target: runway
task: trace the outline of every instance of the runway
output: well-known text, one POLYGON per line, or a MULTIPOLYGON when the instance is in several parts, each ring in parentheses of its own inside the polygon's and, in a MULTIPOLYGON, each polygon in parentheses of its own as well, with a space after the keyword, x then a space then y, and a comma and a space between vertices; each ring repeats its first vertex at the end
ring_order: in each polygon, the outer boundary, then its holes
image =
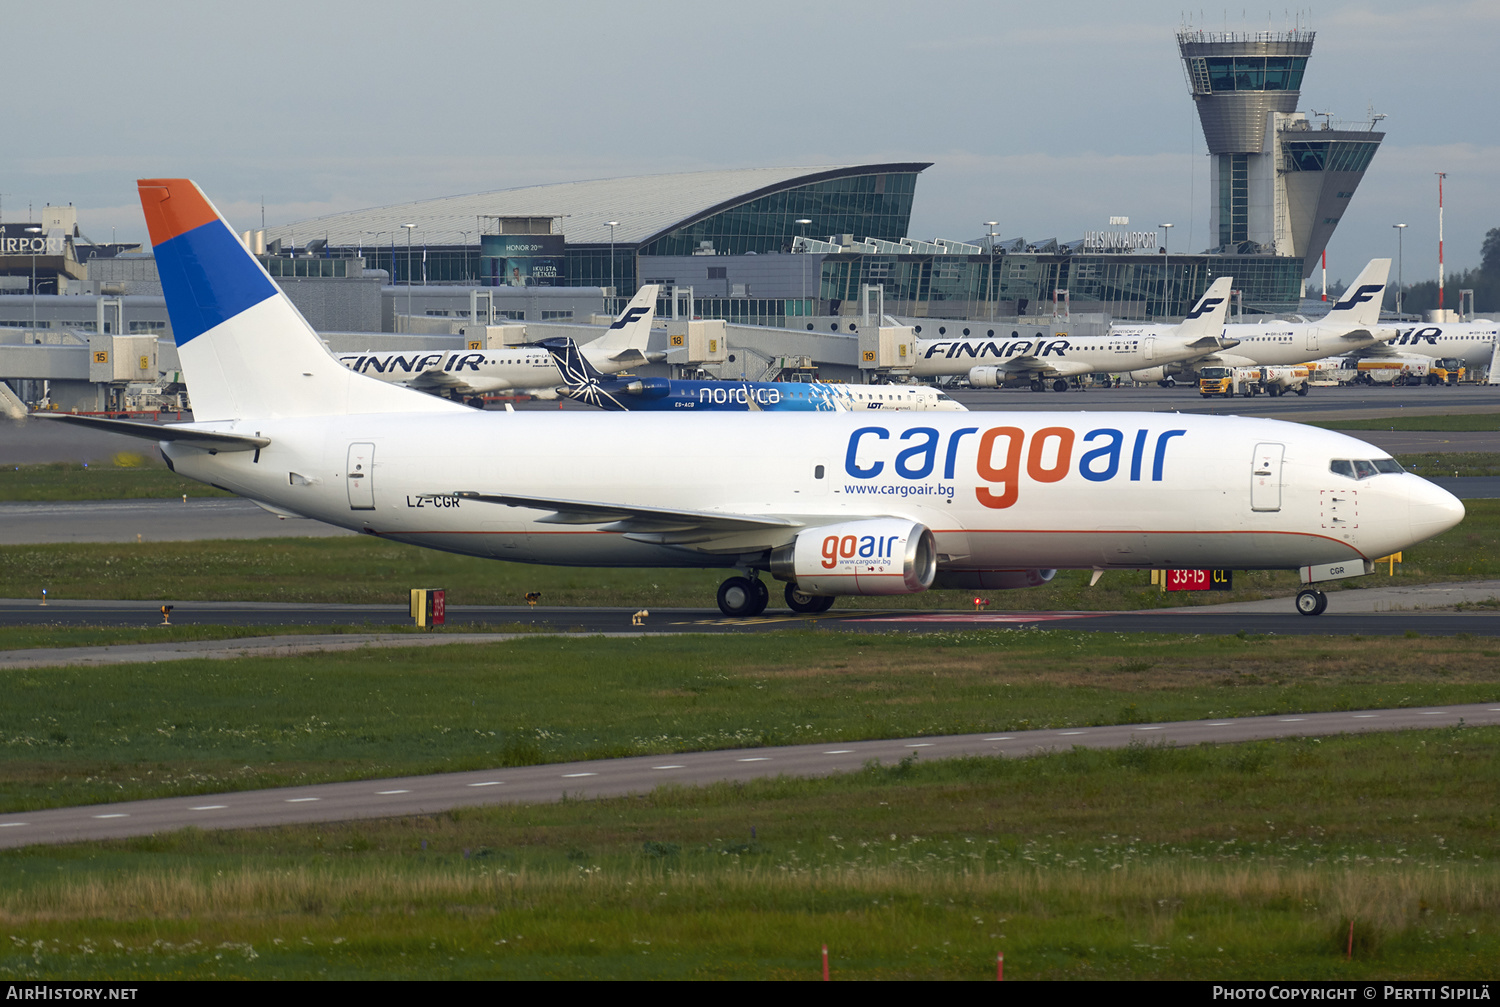
POLYGON ((693 785, 781 776, 816 777, 857 770, 872 759, 890 765, 913 755, 920 759, 971 756, 1021 757, 1074 747, 1119 748, 1135 743, 1174 746, 1457 726, 1500 725, 1500 703, 1410 709, 1363 710, 1247 718, 845 742, 665 755, 509 768, 43 810, 0 815, 0 848, 125 838, 191 827, 208 830, 247 828, 433 814, 460 807, 553 802, 643 793, 663 784, 693 785))
MULTIPOLYGON (((486 627, 562 633, 658 634, 767 632, 816 629, 858 632, 948 632, 969 629, 1066 629, 1071 631, 1206 634, 1238 633, 1292 635, 1397 635, 1413 632, 1429 635, 1470 634, 1500 637, 1500 581, 1381 587, 1375 574, 1372 587, 1330 592, 1327 612, 1314 618, 1295 614, 1291 598, 1139 611, 966 611, 835 609, 814 617, 773 609, 755 618, 727 619, 716 609, 656 609, 635 625, 636 608, 574 608, 535 606, 449 606, 446 626, 432 635, 436 638, 486 627)), ((172 621, 175 625, 380 627, 412 624, 404 605, 347 605, 241 602, 51 600, 45 607, 37 599, 0 599, 0 626, 150 627, 161 624, 160 604, 173 604, 172 621)), ((164 644, 132 660, 172 660, 171 649, 189 644, 164 644)), ((237 654, 240 642, 191 644, 195 657, 217 645, 237 654)), ((57 664, 81 660, 79 649, 61 648, 54 652, 57 664)), ((415 637, 397 634, 382 646, 418 645, 415 637)), ((0 670, 23 652, 0 652, 0 670)), ((127 653, 126 648, 102 648, 112 653, 127 653)), ((354 634, 336 637, 346 643, 354 634)))

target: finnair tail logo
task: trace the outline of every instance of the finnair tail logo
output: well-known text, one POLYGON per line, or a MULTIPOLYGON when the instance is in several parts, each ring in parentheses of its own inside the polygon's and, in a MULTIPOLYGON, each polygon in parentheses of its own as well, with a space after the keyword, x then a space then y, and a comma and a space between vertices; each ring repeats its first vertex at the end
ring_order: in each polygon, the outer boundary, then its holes
POLYGON ((613 330, 616 329, 621 329, 640 319, 653 309, 643 306, 634 306, 628 308, 624 314, 609 327, 613 330))
POLYGON ((1225 298, 1205 298, 1195 309, 1185 316, 1185 320, 1196 319, 1212 311, 1215 307, 1223 302, 1225 298))
POLYGON ((1332 310, 1349 310, 1358 304, 1370 301, 1376 296, 1381 294, 1384 289, 1384 284, 1366 284, 1360 286, 1343 300, 1336 303, 1332 310))

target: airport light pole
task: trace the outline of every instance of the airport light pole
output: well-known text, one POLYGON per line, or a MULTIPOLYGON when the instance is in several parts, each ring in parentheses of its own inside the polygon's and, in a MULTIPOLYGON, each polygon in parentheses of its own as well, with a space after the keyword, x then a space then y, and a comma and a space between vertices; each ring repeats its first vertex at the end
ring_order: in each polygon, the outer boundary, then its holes
POLYGON ((995 262, 995 243, 996 233, 994 228, 998 225, 998 221, 987 221, 989 243, 990 261, 988 292, 988 300, 990 304, 990 322, 993 326, 995 319, 994 282, 995 262))
POLYGON ((408 278, 407 318, 408 332, 411 332, 412 300, 412 232, 417 225, 413 223, 405 223, 401 225, 407 231, 408 257, 408 278))
MULTIPOLYGON (((802 283, 802 296, 801 310, 805 317, 807 308, 806 301, 806 249, 804 246, 803 251, 804 258, 801 265, 802 283)), ((811 225, 812 221, 810 218, 801 218, 794 221, 802 230, 802 236, 805 243, 806 235, 806 227, 811 225)))
MULTIPOLYGON (((1170 267, 1170 253, 1169 249, 1170 229, 1175 226, 1172 222, 1157 225, 1158 229, 1164 231, 1163 244, 1164 263, 1163 270, 1163 295, 1164 305, 1169 301, 1170 293, 1169 275, 1170 267)), ((1169 310, 1168 314, 1176 314, 1169 310)))
MULTIPOLYGON (((34 237, 31 242, 31 253, 32 265, 31 274, 32 326, 33 334, 37 328, 36 278, 36 241, 34 237)), ((28 234, 36 235, 42 233, 42 228, 33 226, 25 229, 28 234)))
MULTIPOLYGON (((605 223, 610 229, 610 283, 611 309, 617 307, 617 299, 615 295, 615 228, 619 225, 619 221, 609 221, 605 223)), ((606 313, 614 314, 618 312, 611 310, 606 313)))
POLYGON ((458 231, 463 239, 464 245, 465 261, 464 265, 465 269, 465 280, 469 279, 469 272, 468 268, 469 264, 469 247, 467 243, 467 235, 471 233, 476 233, 472 230, 460 230, 458 231))
POLYGON ((1404 231, 1408 225, 1404 223, 1398 223, 1391 226, 1398 230, 1398 288, 1396 302, 1396 312, 1399 318, 1403 313, 1403 302, 1404 288, 1402 268, 1402 258, 1404 231))

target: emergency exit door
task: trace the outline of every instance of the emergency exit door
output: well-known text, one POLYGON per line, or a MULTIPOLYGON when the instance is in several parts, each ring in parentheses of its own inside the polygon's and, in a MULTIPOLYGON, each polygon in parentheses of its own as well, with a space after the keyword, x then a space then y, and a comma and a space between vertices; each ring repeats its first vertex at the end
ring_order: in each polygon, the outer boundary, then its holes
POLYGON ((1251 495, 1252 512, 1279 512, 1281 505, 1282 468, 1284 445, 1277 443, 1263 443, 1256 446, 1253 461, 1251 495))
POLYGON ((373 461, 374 445, 370 443, 355 443, 349 447, 346 470, 346 480, 350 505, 352 510, 374 510, 373 481, 373 461))

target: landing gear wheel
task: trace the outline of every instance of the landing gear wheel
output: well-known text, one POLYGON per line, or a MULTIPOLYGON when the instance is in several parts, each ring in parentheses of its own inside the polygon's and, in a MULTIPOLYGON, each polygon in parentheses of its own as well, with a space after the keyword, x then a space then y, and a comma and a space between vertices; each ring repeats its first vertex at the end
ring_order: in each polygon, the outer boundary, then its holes
POLYGON ((1167 388, 1171 388, 1175 387, 1176 383, 1175 379, 1172 377, 1167 377, 1157 383, 1162 387, 1167 388))
POLYGON ((1065 392, 1068 390, 1069 386, 1068 382, 1063 379, 1056 379, 1053 384, 1053 390, 1057 392, 1065 392))
POLYGON ((808 594, 799 590, 795 583, 788 583, 783 594, 788 608, 794 612, 801 614, 818 614, 829 610, 836 600, 831 596, 820 596, 808 594))
POLYGON ((1045 390, 1044 382, 1039 378, 1032 380, 1030 387, 1033 392, 1041 392, 1045 390))
POLYGON ((763 584, 757 589, 758 582, 744 577, 737 576, 726 579, 720 586, 717 593, 717 603, 722 613, 729 617, 750 617, 763 610, 767 593, 763 584))
POLYGON ((1308 588, 1300 591, 1296 597, 1296 606, 1298 613, 1307 616, 1315 616, 1320 615, 1327 609, 1327 595, 1315 589, 1308 588))
POLYGON ((766 584, 757 577, 751 580, 755 589, 755 596, 752 609, 748 614, 753 617, 762 614, 769 604, 770 592, 766 584))

